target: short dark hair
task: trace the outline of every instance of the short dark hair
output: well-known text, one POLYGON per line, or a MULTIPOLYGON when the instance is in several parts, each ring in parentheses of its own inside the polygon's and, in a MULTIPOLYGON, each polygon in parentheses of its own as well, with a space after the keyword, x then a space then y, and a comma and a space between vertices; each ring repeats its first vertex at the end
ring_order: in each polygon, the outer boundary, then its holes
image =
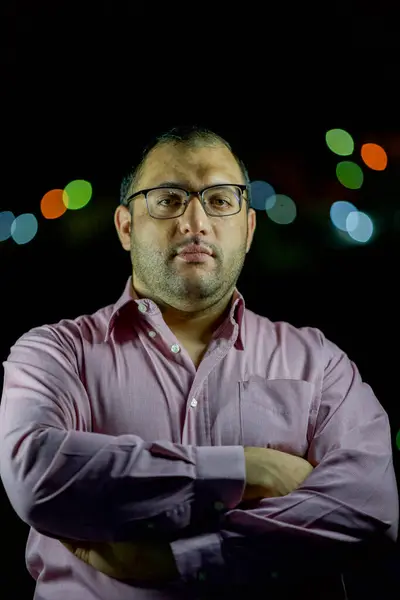
MULTIPOLYGON (((185 144, 190 147, 194 147, 204 145, 223 145, 228 148, 237 162, 240 168, 247 186, 247 190, 248 202, 246 202, 248 211, 251 205, 251 189, 250 180, 247 169, 244 163, 234 151, 231 146, 222 136, 207 128, 195 125, 181 125, 159 134, 153 137, 146 145, 141 153, 141 158, 139 163, 131 169, 123 179, 120 188, 120 202, 123 204, 130 191, 141 174, 147 157, 153 149, 164 144, 185 144)), ((134 205, 131 202, 130 206, 134 205)))

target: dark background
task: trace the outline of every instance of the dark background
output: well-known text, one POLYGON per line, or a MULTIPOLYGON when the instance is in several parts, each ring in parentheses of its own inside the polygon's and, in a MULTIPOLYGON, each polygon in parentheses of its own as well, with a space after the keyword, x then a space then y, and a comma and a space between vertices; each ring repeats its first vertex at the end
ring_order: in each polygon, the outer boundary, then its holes
MULTIPOLYGON (((226 23, 223 30, 200 24, 200 10, 187 29, 174 20, 159 31, 153 17, 136 5, 127 10, 107 2, 96 3, 96 8, 63 2, 3 2, 1 47, 2 109, 1 113, 2 183, 0 210, 11 210, 16 215, 32 211, 39 221, 38 235, 28 244, 19 246, 11 239, 0 243, 1 314, 0 359, 5 360, 14 341, 31 327, 89 313, 117 300, 130 273, 129 257, 120 247, 113 225, 113 213, 118 201, 120 178, 137 159, 140 148, 153 133, 180 123, 196 122, 216 130, 235 146, 249 167, 251 180, 266 180, 280 193, 289 195, 297 205, 297 218, 292 225, 277 225, 263 212, 257 211, 257 231, 238 286, 250 309, 269 318, 318 327, 350 355, 388 413, 392 427, 396 471, 399 475, 399 453, 395 440, 400 428, 400 407, 398 387, 399 333, 398 293, 400 246, 400 152, 398 36, 395 31, 396 18, 380 9, 359 11, 350 3, 328 31, 328 19, 321 21, 322 41, 312 41, 305 33, 295 42, 284 27, 268 25, 258 34, 255 14, 248 22, 226 23), (348 243, 338 236, 329 219, 329 208, 335 200, 348 200, 369 214, 375 224, 375 236, 366 244, 348 243), (362 167, 366 178, 360 191, 347 190, 336 181, 335 170, 339 158, 325 145, 325 131, 338 127, 349 131, 356 143, 352 159, 362 167), (49 189, 62 188, 73 179, 85 179, 93 185, 93 198, 83 210, 66 212, 60 219, 49 221, 40 216, 40 200, 49 189), (363 165, 359 149, 364 142, 376 142, 386 149, 389 160, 387 170, 375 173, 363 165), (250 45, 254 49, 251 60, 246 57, 250 45)), ((2 489, 0 502, 7 547, 2 565, 4 590, 13 585, 13 594, 34 588, 24 565, 24 552, 28 527, 16 517, 2 489)))

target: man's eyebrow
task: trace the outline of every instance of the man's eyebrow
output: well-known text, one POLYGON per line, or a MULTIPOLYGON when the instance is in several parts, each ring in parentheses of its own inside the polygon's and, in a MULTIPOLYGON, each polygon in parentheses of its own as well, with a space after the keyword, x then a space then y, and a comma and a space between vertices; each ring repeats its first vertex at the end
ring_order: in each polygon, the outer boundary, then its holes
POLYGON ((152 187, 185 187, 185 185, 183 182, 175 181, 164 181, 160 183, 159 183, 155 186, 152 187))
MULTIPOLYGON (((187 189, 188 187, 187 183, 180 181, 164 181, 155 185, 151 187, 176 187, 180 188, 187 189)), ((225 181, 217 181, 219 182, 212 183, 206 186, 205 187, 205 188, 212 187, 218 185, 235 185, 229 183, 225 181)))

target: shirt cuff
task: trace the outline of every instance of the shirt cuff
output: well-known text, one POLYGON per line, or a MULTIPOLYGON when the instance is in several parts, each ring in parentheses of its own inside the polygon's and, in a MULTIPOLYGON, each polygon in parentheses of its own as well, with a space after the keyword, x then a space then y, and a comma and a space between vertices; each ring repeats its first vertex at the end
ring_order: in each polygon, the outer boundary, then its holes
POLYGON ((225 562, 223 558, 221 545, 222 539, 219 533, 211 533, 190 538, 177 540, 170 543, 180 577, 180 581, 185 584, 188 584, 196 582, 215 583, 219 581, 224 581, 225 562))
POLYGON ((195 500, 204 503, 205 499, 212 502, 220 505, 218 510, 229 510, 234 508, 241 502, 246 483, 246 473, 244 447, 238 446, 223 446, 213 447, 199 446, 195 448, 196 452, 196 458, 197 476, 195 482, 195 500))

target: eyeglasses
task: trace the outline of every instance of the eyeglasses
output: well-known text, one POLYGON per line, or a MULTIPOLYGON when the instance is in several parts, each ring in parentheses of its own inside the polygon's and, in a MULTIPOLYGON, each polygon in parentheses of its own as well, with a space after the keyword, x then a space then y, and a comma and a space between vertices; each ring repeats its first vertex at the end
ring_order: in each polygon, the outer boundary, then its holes
POLYGON ((177 187, 160 187, 147 189, 139 191, 133 194, 126 199, 123 204, 126 206, 136 197, 144 194, 148 211, 151 217, 159 219, 169 219, 181 216, 185 211, 190 201, 190 196, 198 195, 204 210, 208 216, 219 217, 231 216, 240 212, 243 198, 243 192, 247 190, 247 185, 242 185, 218 184, 220 185, 211 186, 197 192, 187 190, 177 187))

